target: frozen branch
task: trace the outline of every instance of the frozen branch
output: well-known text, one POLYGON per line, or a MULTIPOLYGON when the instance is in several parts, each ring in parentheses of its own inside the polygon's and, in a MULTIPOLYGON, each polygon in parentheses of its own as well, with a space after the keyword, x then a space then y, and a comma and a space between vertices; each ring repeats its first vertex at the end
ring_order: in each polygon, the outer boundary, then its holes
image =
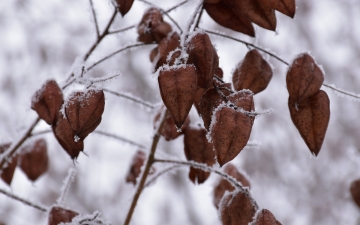
POLYGON ((117 92, 107 89, 104 88, 103 91, 106 92, 107 92, 116 96, 127 99, 144 106, 148 108, 153 110, 154 109, 154 105, 143 100, 137 97, 129 95, 130 94, 121 93, 117 92))
POLYGON ((91 8, 94 21, 94 23, 96 31, 97 39, 100 37, 100 34, 98 25, 96 13, 94 8, 93 1, 91 0, 89 0, 91 8))
POLYGON ((15 200, 23 203, 24 204, 34 208, 43 212, 47 212, 47 209, 44 207, 34 203, 22 198, 15 195, 4 190, 0 188, 0 193, 2 193, 7 196, 15 200))
POLYGON ((60 190, 61 193, 58 199, 57 198, 57 203, 58 205, 62 205, 62 204, 65 200, 70 189, 70 187, 75 177, 76 172, 74 168, 70 168, 68 171, 68 175, 66 177, 63 181, 63 184, 60 190))
POLYGON ((160 172, 159 172, 155 175, 148 181, 146 182, 145 187, 147 187, 153 182, 161 176, 173 170, 181 167, 182 166, 186 166, 184 165, 175 165, 170 167, 169 167, 165 169, 160 172))

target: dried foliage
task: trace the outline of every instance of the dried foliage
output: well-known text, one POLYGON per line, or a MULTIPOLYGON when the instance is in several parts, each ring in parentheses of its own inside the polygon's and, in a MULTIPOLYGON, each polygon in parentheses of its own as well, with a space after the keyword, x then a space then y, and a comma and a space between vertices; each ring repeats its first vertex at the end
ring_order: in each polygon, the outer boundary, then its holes
MULTIPOLYGON (((6 166, 5 166, 1 172, 1 179, 10 186, 15 170, 17 165, 18 157, 16 156, 11 159, 11 162, 8 162, 6 166)), ((7 143, 9 144, 4 144, 0 145, 0 154, 6 151, 11 145, 11 143, 7 143)))
POLYGON ((53 206, 49 212, 48 219, 48 225, 57 225, 61 223, 67 223, 71 222, 73 218, 79 215, 80 214, 71 210, 67 209, 57 206, 53 206))
MULTIPOLYGON (((206 165, 211 166, 215 163, 215 154, 213 150, 213 146, 212 143, 209 143, 206 137, 207 132, 206 129, 199 127, 200 128, 187 127, 184 133, 184 149, 187 160, 191 160, 196 162, 208 164, 206 165)), ((189 173, 189 177, 192 182, 200 184, 206 181, 210 174, 210 172, 206 172, 202 170, 191 167, 189 173)))
POLYGON ((354 201, 360 209, 360 179, 356 179, 358 180, 353 181, 350 186, 350 192, 354 201))
POLYGON ((116 1, 118 5, 119 10, 122 16, 125 16, 131 8, 133 4, 134 0, 116 0, 116 1))
POLYGON ((278 221, 276 219, 272 213, 268 210, 267 209, 263 209, 259 211, 256 214, 255 220, 250 224, 253 225, 280 225, 282 224, 278 221))

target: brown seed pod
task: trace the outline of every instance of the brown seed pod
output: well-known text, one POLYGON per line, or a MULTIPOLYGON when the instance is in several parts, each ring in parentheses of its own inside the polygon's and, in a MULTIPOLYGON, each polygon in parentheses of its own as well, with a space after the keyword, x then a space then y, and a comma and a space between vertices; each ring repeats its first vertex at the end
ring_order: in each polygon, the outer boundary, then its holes
POLYGON ((246 115, 239 111, 229 107, 223 104, 216 108, 213 116, 214 120, 211 122, 210 131, 211 136, 218 162, 222 166, 236 157, 246 145, 249 139, 251 131, 252 126, 252 122, 249 116, 246 115))
POLYGON ((50 125, 56 123, 57 119, 58 112, 60 109, 64 101, 63 98, 63 94, 61 90, 55 80, 49 80, 44 83, 41 89, 40 89, 33 95, 32 99, 31 108, 37 112, 38 116, 50 125))
POLYGON ((189 41, 187 45, 187 49, 189 56, 187 63, 190 64, 194 64, 198 72, 197 81, 197 86, 206 89, 212 85, 214 75, 217 70, 219 61, 218 56, 214 47, 211 42, 209 36, 205 33, 198 33, 192 37, 189 41))
POLYGON ((204 3, 204 8, 212 19, 220 25, 225 27, 248 35, 255 38, 255 31, 253 26, 251 22, 246 15, 242 12, 238 10, 233 10, 234 6, 234 2, 231 0, 222 0, 215 4, 211 3, 204 3))
POLYGON ((129 183, 133 183, 135 186, 137 182, 136 181, 137 177, 139 176, 141 172, 141 168, 143 165, 146 159, 146 154, 142 151, 138 150, 140 151, 137 151, 134 157, 133 157, 129 172, 126 178, 126 182, 129 183))
POLYGON ((263 209, 258 211, 257 210, 254 221, 250 224, 255 225, 280 225, 282 224, 278 221, 276 219, 272 213, 268 210, 267 209, 263 209))
POLYGON ((220 211, 221 220, 223 225, 247 225, 252 221, 255 214, 258 209, 258 207, 251 197, 249 193, 238 190, 234 191, 225 195, 220 203, 219 211, 220 211))
MULTIPOLYGON (((0 171, 1 175, 1 179, 10 186, 17 164, 18 158, 17 156, 11 158, 11 162, 8 163, 6 167, 5 166, 1 172, 0 171)), ((4 153, 11 145, 11 143, 6 143, 8 144, 4 144, 0 145, 0 154, 4 153)))
MULTIPOLYGON (((204 125, 207 130, 209 130, 213 114, 214 109, 218 107, 224 100, 222 97, 215 88, 210 88, 202 95, 201 100, 199 106, 199 111, 202 118, 204 122, 204 125)), ((232 93, 231 90, 231 85, 230 83, 226 83, 218 86, 220 91, 221 91, 224 96, 228 96, 232 93)))
POLYGON ((272 70, 269 64, 264 60, 259 52, 255 48, 247 53, 243 61, 239 63, 233 74, 232 78, 234 89, 238 91, 243 89, 247 89, 251 90, 255 94, 256 94, 264 90, 268 85, 273 75, 272 70))
POLYGON ((61 207, 57 206, 53 206, 50 211, 48 217, 48 225, 57 225, 61 223, 70 223, 74 217, 78 216, 80 214, 71 210, 65 209, 61 207))
POLYGON ((325 91, 320 90, 316 94, 305 100, 300 103, 300 104, 290 96, 289 97, 288 105, 289 107, 291 118, 294 124, 310 150, 313 154, 317 156, 321 148, 326 132, 330 117, 330 104, 329 99, 325 91))
MULTIPOLYGON (((295 0, 270 0, 271 6, 274 9, 292 18, 294 18, 295 13, 296 9, 295 0)), ((268 1, 266 0, 261 0, 260 3, 262 3, 262 1, 268 1)))
POLYGON ((290 66, 287 74, 286 79, 287 87, 289 94, 293 100, 299 104, 311 96, 318 92, 324 80, 324 75, 319 67, 311 56, 307 53, 303 53, 296 58, 290 66))
MULTIPOLYGON (((235 190, 234 186, 229 183, 226 179, 220 179, 220 180, 214 189, 214 204, 218 209, 221 200, 224 195, 226 191, 231 192, 235 190)), ((248 179, 241 173, 240 173, 234 165, 230 163, 229 163, 225 166, 224 171, 225 173, 233 177, 234 178, 244 186, 242 187, 249 187, 250 189, 250 183, 248 179)))
POLYGON ((193 103, 197 88, 196 83, 196 78, 197 74, 195 67, 191 65, 186 65, 182 66, 171 67, 160 71, 158 79, 161 96, 164 103, 174 119, 177 128, 181 128, 190 110, 193 103))
MULTIPOLYGON (((213 147, 212 143, 209 143, 206 137, 207 131, 203 128, 198 128, 188 127, 184 133, 184 149, 187 160, 191 160, 196 162, 208 164, 206 165, 211 166, 215 163, 215 152, 213 151, 213 147)), ((202 170, 191 167, 189 173, 189 177, 192 182, 200 184, 206 181, 210 174, 210 172, 206 172, 202 170)))
POLYGON ((120 12, 123 17, 124 17, 126 13, 130 10, 134 1, 135 0, 116 0, 117 3, 119 7, 118 7, 120 12))
MULTIPOLYGON (((184 133, 182 132, 178 132, 178 130, 176 127, 175 122, 171 114, 170 113, 166 113, 165 123, 160 133, 167 141, 173 140, 175 139, 182 134, 184 133)), ((157 112, 154 118, 154 129, 156 124, 160 118, 163 107, 165 107, 166 106, 162 105, 157 112)), ((188 125, 190 124, 190 120, 188 116, 187 117, 184 122, 184 123, 181 128, 183 131, 187 129, 188 125)))
MULTIPOLYGON (((238 11, 246 15, 250 21, 266 29, 275 31, 276 27, 276 23, 277 23, 274 9, 272 8, 268 1, 259 2, 259 0, 233 0, 236 5, 232 10, 238 11)), ((224 0, 227 1, 233 1, 231 0, 224 0)))
POLYGON ((36 180, 43 174, 47 171, 48 167, 48 161, 47 148, 46 141, 43 139, 39 139, 37 140, 31 144, 27 145, 20 150, 19 161, 19 165, 22 170, 30 180, 34 181, 36 180))
POLYGON ((85 92, 74 92, 69 98, 65 107, 65 116, 60 112, 59 118, 57 124, 53 127, 53 131, 55 136, 61 145, 68 153, 71 157, 73 159, 78 157, 79 152, 83 150, 83 141, 89 133, 95 130, 100 123, 102 114, 104 110, 105 104, 105 99, 104 94, 102 90, 96 90, 92 89, 85 92))
POLYGON ((138 41, 148 44, 153 42, 157 42, 158 43, 169 34, 172 30, 171 25, 166 22, 164 22, 161 12, 158 8, 149 8, 144 14, 141 21, 138 26, 137 29, 139 35, 138 37, 138 41))
POLYGON ((350 192, 354 201, 360 209, 360 179, 356 179, 358 180, 353 181, 350 186, 350 192))

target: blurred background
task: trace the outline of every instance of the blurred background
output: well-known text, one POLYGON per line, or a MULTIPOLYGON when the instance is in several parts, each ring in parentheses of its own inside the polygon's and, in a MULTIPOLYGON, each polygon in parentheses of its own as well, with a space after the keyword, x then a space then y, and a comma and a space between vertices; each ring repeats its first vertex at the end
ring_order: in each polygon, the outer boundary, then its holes
MULTIPOLYGON (((269 209, 283 225, 360 224, 360 210, 352 200, 349 190, 350 184, 353 180, 360 178, 360 143, 359 132, 360 102, 353 98, 341 96, 326 87, 321 88, 329 94, 331 106, 331 118, 322 149, 317 157, 312 156, 291 120, 287 104, 288 96, 285 80, 287 66, 264 54, 263 56, 273 65, 273 78, 266 90, 255 96, 255 108, 259 110, 272 109, 272 114, 259 117, 255 121, 250 140, 260 145, 256 148, 245 148, 232 162, 249 176, 251 184, 251 193, 261 208, 269 209)), ((36 117, 36 113, 30 109, 31 96, 48 79, 54 79, 63 85, 68 72, 79 67, 79 61, 95 41, 96 35, 89 0, 2 0, 0 7, 0 143, 12 142, 36 117)), ((48 172, 33 183, 17 168, 10 188, 0 179, 0 188, 47 207, 55 204, 69 168, 75 168, 77 174, 64 203, 67 207, 84 214, 90 214, 97 210, 114 225, 123 223, 136 187, 125 182, 132 158, 140 147, 95 133, 89 135, 85 141, 85 151, 87 156, 81 153, 75 165, 50 132, 41 136, 46 139, 50 158, 48 172)), ((295 19, 291 19, 277 12, 277 31, 273 32, 256 27, 256 39, 218 26, 205 12, 200 23, 201 28, 219 31, 263 47, 289 62, 301 52, 310 52, 325 71, 325 83, 335 85, 350 92, 360 93, 360 2, 356 0, 296 0, 297 8, 295 19)), ((162 176, 142 193, 132 220, 133 225, 181 224, 214 225, 221 224, 217 211, 213 204, 213 189, 220 178, 213 173, 203 185, 194 185, 188 178, 189 168, 184 167, 162 176)), ((121 76, 102 85, 108 89, 133 95, 153 104, 161 103, 156 77, 152 73, 152 66, 149 60, 149 52, 156 45, 150 45, 118 54, 87 73, 88 77, 102 77, 121 72, 121 76)), ((105 131, 130 140, 146 147, 144 151, 149 150, 153 135, 153 111, 130 101, 106 93, 106 104, 103 119, 97 130, 105 131)), ((47 215, 10 198, 0 193, 0 222, 9 225, 36 224, 47 224, 47 215)), ((230 81, 232 72, 248 50, 243 44, 211 35, 211 39, 218 52, 225 81, 230 81)), ((137 40, 136 28, 125 32, 111 35, 104 39, 85 64, 90 65, 110 53, 137 40)), ((111 30, 121 29, 138 23, 149 5, 136 0, 126 17, 117 16, 111 30)), ((185 160, 183 141, 183 135, 169 143, 162 139, 157 150, 157 157, 185 160)), ((103 30, 113 11, 111 1, 93 0, 100 29, 103 30)), ((169 14, 184 28, 198 1, 191 1, 169 14)), ((154 0, 150 2, 167 10, 181 1, 173 0, 169 1, 154 0)), ((191 114, 191 123, 195 124, 201 120, 193 107, 191 114)), ((34 131, 50 130, 49 126, 41 121, 34 131)), ((66 97, 71 91, 84 88, 79 85, 73 85, 65 91, 66 97)), ((156 171, 160 171, 170 165, 155 164, 156 171)), ((176 27, 165 17, 166 21, 176 27)), ((31 137, 28 142, 36 139, 31 137)))

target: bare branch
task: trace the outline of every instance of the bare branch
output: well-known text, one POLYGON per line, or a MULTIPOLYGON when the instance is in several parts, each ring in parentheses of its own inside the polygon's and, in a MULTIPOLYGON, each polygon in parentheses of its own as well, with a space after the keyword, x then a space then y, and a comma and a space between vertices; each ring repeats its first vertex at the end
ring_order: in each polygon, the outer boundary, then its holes
POLYGON ((136 96, 131 96, 127 94, 117 92, 107 89, 104 88, 103 91, 104 91, 117 96, 120 97, 127 99, 142 105, 147 107, 151 109, 154 109, 154 106, 150 103, 144 101, 139 98, 135 97, 136 96))
POLYGON ((131 29, 136 27, 136 25, 131 25, 131 26, 117 30, 111 31, 109 31, 109 34, 114 34, 123 32, 131 29))
POLYGON ((93 1, 91 0, 89 0, 91 8, 94 21, 96 31, 97 39, 100 37, 100 34, 98 25, 96 13, 94 8, 93 1))
POLYGON ((336 88, 335 85, 321 84, 324 86, 332 90, 341 94, 341 95, 345 95, 353 98, 360 99, 360 95, 355 93, 351 93, 343 90, 339 88, 336 88))
POLYGON ((48 210, 44 207, 37 204, 31 202, 27 200, 17 196, 4 190, 0 188, 0 193, 2 193, 7 196, 13 199, 23 203, 24 204, 34 208, 43 212, 47 212, 48 210))
POLYGON ((145 187, 147 187, 158 178, 163 175, 173 170, 181 167, 182 166, 184 165, 173 165, 175 166, 171 166, 165 169, 160 172, 159 172, 148 181, 146 182, 145 187))
POLYGON ((136 146, 142 149, 146 149, 146 147, 142 145, 130 140, 120 136, 110 133, 104 131, 96 130, 92 132, 98 134, 105 136, 110 137, 123 142, 126 143, 136 146))
POLYGON ((57 198, 57 202, 60 206, 64 202, 70 189, 72 183, 74 179, 76 172, 74 168, 69 168, 68 173, 68 174, 64 180, 63 181, 63 186, 61 188, 61 193, 58 199, 57 198))

